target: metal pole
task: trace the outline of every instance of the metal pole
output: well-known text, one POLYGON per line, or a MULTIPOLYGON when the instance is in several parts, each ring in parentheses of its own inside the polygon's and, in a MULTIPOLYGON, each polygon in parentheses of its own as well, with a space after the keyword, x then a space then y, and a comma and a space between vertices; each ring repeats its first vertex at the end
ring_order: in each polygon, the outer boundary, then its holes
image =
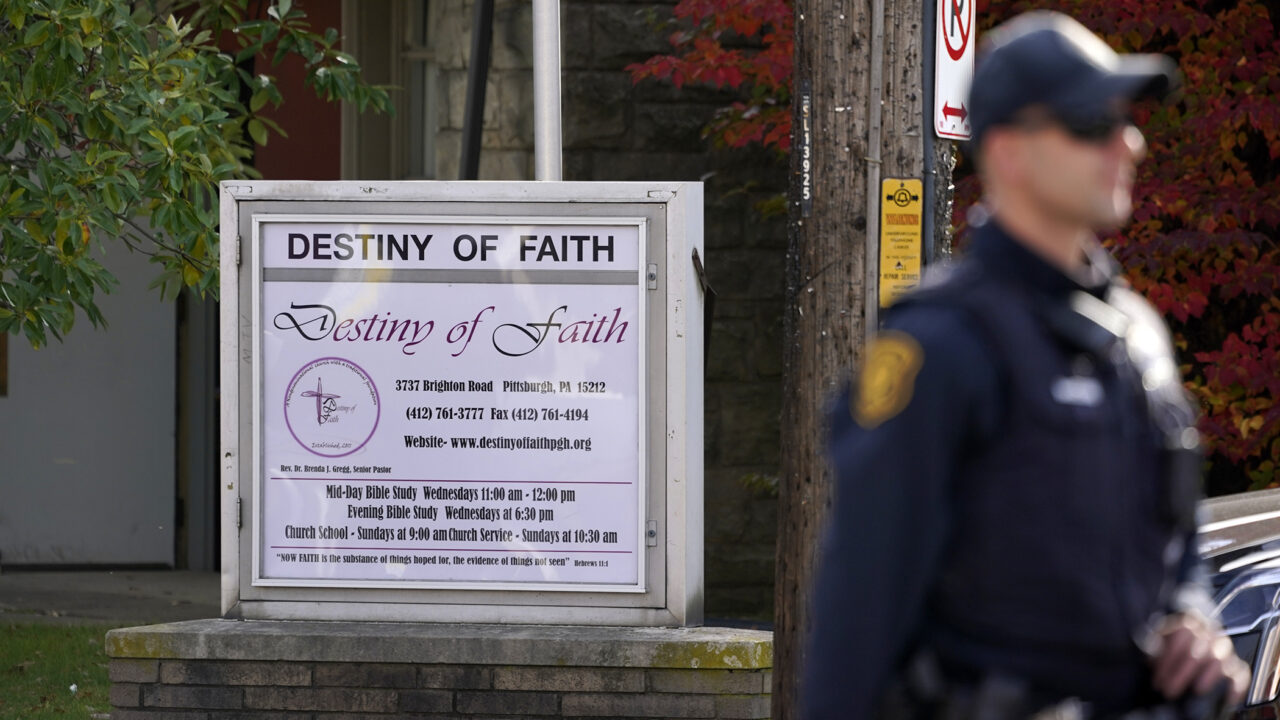
POLYGON ((460 168, 460 180, 474 180, 478 178, 479 161, 483 128, 483 117, 491 53, 494 0, 476 0, 473 13, 471 54, 469 59, 467 88, 460 168))
POLYGON ((559 0, 533 0, 533 39, 535 179, 542 181, 560 181, 562 177, 561 93, 560 82, 560 13, 559 0))
POLYGON ((922 205, 923 265, 931 264, 938 259, 938 247, 934 209, 936 205, 935 192, 938 170, 935 154, 934 102, 935 88, 936 21, 937 7, 934 0, 924 0, 922 30, 923 67, 922 78, 922 127, 924 131, 923 145, 924 165, 922 195, 922 205))
POLYGON ((872 4, 872 25, 870 55, 869 120, 867 155, 866 226, 864 292, 865 314, 865 325, 864 344, 869 344, 879 328, 879 226, 881 183, 883 71, 884 65, 884 0, 874 0, 872 4))

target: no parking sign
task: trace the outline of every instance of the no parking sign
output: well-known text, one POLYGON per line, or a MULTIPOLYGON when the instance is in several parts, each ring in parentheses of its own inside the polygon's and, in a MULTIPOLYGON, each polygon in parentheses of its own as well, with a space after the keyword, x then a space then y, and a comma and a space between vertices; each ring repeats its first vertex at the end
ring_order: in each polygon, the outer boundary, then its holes
POLYGON ((973 76, 975 35, 974 20, 974 0, 938 0, 935 52, 935 68, 934 129, 939 137, 958 140, 967 140, 972 136, 967 100, 973 76))

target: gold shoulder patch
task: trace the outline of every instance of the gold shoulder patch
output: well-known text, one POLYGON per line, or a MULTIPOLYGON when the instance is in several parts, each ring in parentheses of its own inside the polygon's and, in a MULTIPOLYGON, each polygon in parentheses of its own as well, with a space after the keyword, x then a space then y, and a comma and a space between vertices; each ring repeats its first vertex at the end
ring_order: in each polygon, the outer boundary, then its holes
POLYGON ((923 361, 923 352, 918 342, 906 333, 891 330, 879 333, 873 340, 868 349, 866 361, 859 375, 851 405, 854 420, 865 429, 873 429, 902 411, 909 403, 913 394, 915 380, 923 361))

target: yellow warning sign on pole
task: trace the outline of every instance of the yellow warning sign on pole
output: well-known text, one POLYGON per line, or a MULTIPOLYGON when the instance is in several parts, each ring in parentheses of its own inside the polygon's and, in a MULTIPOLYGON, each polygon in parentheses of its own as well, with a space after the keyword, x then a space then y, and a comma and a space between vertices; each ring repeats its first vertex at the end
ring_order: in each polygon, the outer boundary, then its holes
POLYGON ((918 179, 885 178, 882 182, 880 228, 879 291, 879 305, 887 308, 902 295, 919 283, 921 275, 922 237, 922 181, 918 179))

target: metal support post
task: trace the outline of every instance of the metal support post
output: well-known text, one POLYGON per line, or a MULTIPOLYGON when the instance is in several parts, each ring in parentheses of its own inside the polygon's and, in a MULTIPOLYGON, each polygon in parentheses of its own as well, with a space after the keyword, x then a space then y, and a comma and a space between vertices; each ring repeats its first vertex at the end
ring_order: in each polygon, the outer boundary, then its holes
POLYGON ((534 102, 535 179, 542 181, 562 181, 562 133, 561 112, 560 13, 559 0, 533 0, 534 102))

